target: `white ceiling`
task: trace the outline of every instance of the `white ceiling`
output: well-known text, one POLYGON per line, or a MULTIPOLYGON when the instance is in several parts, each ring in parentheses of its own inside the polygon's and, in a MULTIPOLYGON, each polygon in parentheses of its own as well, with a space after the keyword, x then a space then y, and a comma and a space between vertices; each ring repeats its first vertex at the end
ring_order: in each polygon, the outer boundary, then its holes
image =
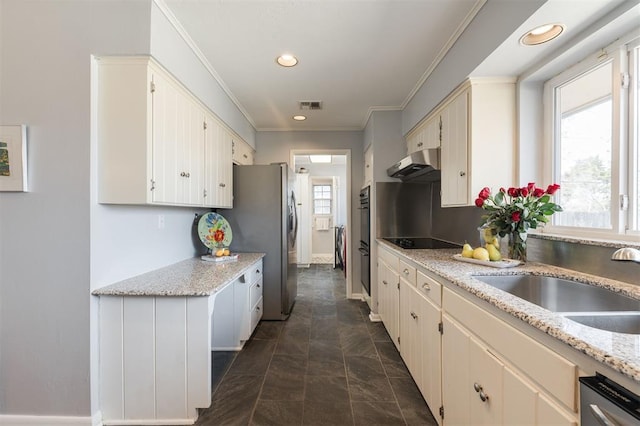
POLYGON ((218 74, 257 130, 311 129, 334 130, 359 130, 364 127, 370 109, 400 109, 404 107, 429 70, 453 42, 485 0, 307 0, 287 1, 163 0, 218 74), (297 103, 302 100, 319 100, 323 102, 323 111, 304 111, 308 118, 305 122, 294 122, 291 117, 300 112, 297 103), (298 57, 299 63, 294 69, 277 66, 274 59, 282 53, 292 53, 298 57))
MULTIPOLYGON (((257 131, 280 130, 362 130, 372 110, 401 110, 486 1, 478 0, 155 0, 168 8, 214 70, 222 84, 257 131), (309 118, 301 123, 290 118, 299 113, 298 101, 323 101, 323 111, 303 111, 309 118), (274 62, 281 53, 294 53, 300 61, 295 68, 282 68, 274 62)), ((473 75, 518 76, 619 4, 624 0, 550 0, 540 8, 474 71, 473 75), (517 42, 522 33, 547 22, 563 22, 568 26, 564 34, 552 43, 535 47, 522 47, 517 42)))

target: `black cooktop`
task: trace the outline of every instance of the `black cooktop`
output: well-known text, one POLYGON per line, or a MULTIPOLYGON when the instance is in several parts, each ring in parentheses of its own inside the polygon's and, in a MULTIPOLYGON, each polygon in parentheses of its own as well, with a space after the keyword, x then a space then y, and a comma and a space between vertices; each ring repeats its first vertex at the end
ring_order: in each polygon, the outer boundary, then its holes
POLYGON ((421 237, 417 238, 382 238, 385 240, 401 248, 406 249, 430 249, 453 248, 460 248, 460 245, 436 239, 430 238, 424 238, 421 237))

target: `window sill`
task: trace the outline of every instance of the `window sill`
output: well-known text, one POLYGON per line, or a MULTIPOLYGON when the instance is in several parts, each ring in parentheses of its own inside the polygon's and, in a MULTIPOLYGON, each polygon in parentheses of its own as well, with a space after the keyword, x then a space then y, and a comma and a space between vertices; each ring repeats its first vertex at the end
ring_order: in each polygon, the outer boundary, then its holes
POLYGON ((640 241, 637 235, 620 236, 620 239, 598 238, 575 236, 564 235, 549 233, 534 232, 529 234, 529 237, 545 240, 566 242, 578 244, 589 245, 604 247, 611 247, 615 248, 628 247, 640 248, 640 241))

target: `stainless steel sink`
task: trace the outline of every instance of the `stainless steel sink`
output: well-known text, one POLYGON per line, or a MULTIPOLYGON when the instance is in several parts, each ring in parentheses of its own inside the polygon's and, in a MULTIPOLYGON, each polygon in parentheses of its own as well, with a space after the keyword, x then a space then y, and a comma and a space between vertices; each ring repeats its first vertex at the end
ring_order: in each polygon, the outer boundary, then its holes
POLYGON ((608 313, 604 314, 589 313, 579 314, 569 314, 563 315, 568 319, 590 327, 619 333, 636 334, 640 334, 640 313, 622 313, 612 314, 608 313))
POLYGON ((561 313, 586 312, 603 312, 636 311, 640 314, 640 301, 606 289, 574 281, 552 277, 528 275, 522 275, 494 276, 473 276, 478 280, 554 312, 561 313))

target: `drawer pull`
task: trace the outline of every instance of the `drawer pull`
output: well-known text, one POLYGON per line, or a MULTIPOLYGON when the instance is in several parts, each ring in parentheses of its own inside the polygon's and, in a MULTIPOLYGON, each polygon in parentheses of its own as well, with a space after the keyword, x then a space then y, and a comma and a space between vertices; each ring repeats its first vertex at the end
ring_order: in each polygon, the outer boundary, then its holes
POLYGON ((260 288, 261 287, 260 284, 257 284, 257 288, 260 288))
POLYGON ((260 270, 258 268, 256 271, 256 274, 260 274, 260 270))
POLYGON ((403 271, 404 274, 407 275, 409 274, 408 268, 407 270, 406 267, 403 271))
POLYGON ((256 309, 258 311, 260 311, 260 306, 257 306, 256 309))
POLYGON ((385 280, 382 281, 384 285, 387 285, 389 283, 385 280))
POLYGON ((414 319, 418 319, 418 317, 414 312, 410 312, 411 317, 414 319))
POLYGON ((431 289, 428 283, 424 283, 422 286, 422 288, 426 291, 430 291, 431 289))

